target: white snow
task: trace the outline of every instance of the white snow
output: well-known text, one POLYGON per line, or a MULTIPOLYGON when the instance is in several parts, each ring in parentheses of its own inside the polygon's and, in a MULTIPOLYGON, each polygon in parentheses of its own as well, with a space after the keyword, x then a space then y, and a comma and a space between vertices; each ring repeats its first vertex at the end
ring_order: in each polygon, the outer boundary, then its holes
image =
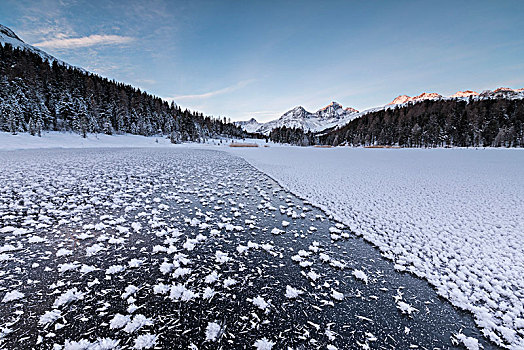
POLYGON ((481 346, 478 341, 478 340, 472 337, 469 337, 461 333, 454 335, 456 339, 462 343, 468 350, 478 350, 482 347, 481 346))
POLYGON ((78 291, 76 287, 63 292, 55 301, 53 307, 57 308, 58 307, 69 304, 78 300, 82 300, 84 297, 84 293, 78 291))
POLYGON ((143 315, 139 314, 139 315, 134 316, 134 318, 124 326, 124 331, 128 333, 132 333, 141 328, 145 326, 153 325, 153 321, 143 315))
POLYGON ((149 349, 155 346, 155 345, 157 341, 157 337, 156 335, 148 334, 142 334, 144 335, 139 335, 135 340, 135 342, 133 348, 138 350, 143 349, 149 349))
POLYGON ((220 333, 221 331, 221 327, 218 323, 214 322, 209 322, 206 329, 206 341, 215 341, 220 333))
POLYGON ((261 296, 256 296, 258 297, 253 298, 252 303, 260 309, 266 311, 269 305, 261 296))
POLYGON ((62 316, 60 310, 52 310, 45 312, 39 319, 39 324, 44 325, 51 323, 53 323, 59 318, 62 316))
POLYGON ((129 315, 126 315, 116 314, 110 322, 110 329, 119 329, 124 327, 124 326, 130 322, 130 320, 131 320, 129 315))
POLYGON ((128 134, 122 135, 88 134, 86 139, 80 135, 75 133, 55 132, 43 132, 41 137, 36 136, 32 136, 28 133, 22 133, 15 135, 5 132, 0 132, 0 150, 32 149, 51 148, 97 148, 116 147, 120 148, 125 147, 173 147, 169 139, 162 137, 148 137, 128 134))
POLYGON ((3 303, 5 303, 17 300, 24 298, 24 294, 16 290, 14 290, 10 292, 7 292, 4 296, 2 300, 3 303))
POLYGON ((275 343, 271 341, 266 338, 261 338, 263 339, 259 339, 254 343, 254 347, 258 350, 271 350, 275 343))
POLYGON ((355 269, 353 272, 354 277, 362 281, 366 284, 368 283, 368 278, 366 274, 363 271, 355 269))
POLYGON ((297 298, 301 293, 302 295, 303 291, 296 289, 288 285, 286 287, 286 291, 285 296, 290 299, 292 299, 297 298))
MULTIPOLYGON (((477 323, 491 339, 499 344, 524 347, 524 335, 515 332, 517 323, 524 313, 524 299, 521 294, 524 283, 524 241, 521 236, 524 222, 524 151, 517 149, 373 149, 341 147, 326 149, 311 147, 260 147, 256 148, 229 148, 228 152, 241 156, 299 196, 308 200, 378 247, 385 257, 394 261, 396 269, 408 271, 426 279, 437 288, 439 294, 458 306, 473 312, 477 323)), ((354 276, 366 282, 364 276, 357 272, 354 276)))

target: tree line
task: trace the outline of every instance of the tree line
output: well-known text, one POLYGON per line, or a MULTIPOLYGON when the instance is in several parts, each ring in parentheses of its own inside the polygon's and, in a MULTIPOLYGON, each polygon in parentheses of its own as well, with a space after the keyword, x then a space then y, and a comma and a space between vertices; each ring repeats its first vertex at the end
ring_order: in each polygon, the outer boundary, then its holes
POLYGON ((13 133, 26 132, 37 135, 46 130, 75 132, 84 136, 88 133, 120 134, 127 133, 147 136, 158 135, 170 136, 172 142, 193 141, 200 141, 207 138, 221 135, 229 137, 243 137, 248 136, 242 129, 224 118, 205 116, 201 113, 185 109, 128 85, 104 78, 77 68, 43 60, 38 54, 13 47, 7 43, 0 46, 0 130, 13 133))
POLYGON ((318 143, 318 138, 311 132, 307 132, 300 128, 291 128, 284 126, 272 129, 269 135, 269 139, 274 142, 279 143, 284 143, 302 146, 306 146, 313 145, 318 143))

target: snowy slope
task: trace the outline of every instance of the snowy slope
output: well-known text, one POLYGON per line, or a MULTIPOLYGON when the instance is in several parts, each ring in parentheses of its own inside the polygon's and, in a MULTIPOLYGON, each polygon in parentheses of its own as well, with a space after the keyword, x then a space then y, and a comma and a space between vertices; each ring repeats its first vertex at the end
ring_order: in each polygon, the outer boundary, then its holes
POLYGON ((350 120, 358 111, 352 107, 344 108, 335 101, 325 107, 320 109, 314 113, 309 112, 301 106, 296 107, 282 115, 279 119, 264 123, 258 123, 253 117, 250 121, 236 122, 248 132, 255 132, 268 135, 271 130, 278 127, 299 128, 308 131, 317 132, 336 125, 342 120, 350 120))
POLYGON ((289 190, 319 206, 379 248, 384 256, 394 261, 396 270, 408 271, 426 279, 436 288, 438 293, 460 308, 470 311, 486 336, 500 345, 513 349, 524 349, 524 242, 522 238, 524 203, 524 153, 520 150, 434 149, 375 150, 341 147, 330 149, 295 147, 272 147, 252 149, 228 149, 232 153, 242 156, 258 168, 277 180, 289 190))
POLYGON ((30 149, 55 148, 111 148, 115 147, 119 148, 138 147, 169 147, 173 146, 169 139, 164 137, 149 137, 129 134, 123 135, 89 134, 84 138, 80 135, 74 133, 60 132, 43 132, 41 137, 36 136, 32 136, 28 133, 20 133, 15 135, 5 132, 0 132, 0 151, 5 150, 30 149))
POLYGON ((56 58, 53 56, 31 45, 27 44, 21 39, 9 28, 1 24, 0 25, 0 44, 5 45, 6 43, 11 45, 15 48, 30 51, 39 55, 43 60, 47 60, 50 64, 55 61, 60 64, 75 68, 80 70, 80 68, 72 66, 65 62, 56 58))
POLYGON ((251 118, 251 119, 247 121, 243 121, 235 122, 235 124, 243 128, 246 132, 253 133, 260 128, 261 124, 257 122, 255 118, 251 118))

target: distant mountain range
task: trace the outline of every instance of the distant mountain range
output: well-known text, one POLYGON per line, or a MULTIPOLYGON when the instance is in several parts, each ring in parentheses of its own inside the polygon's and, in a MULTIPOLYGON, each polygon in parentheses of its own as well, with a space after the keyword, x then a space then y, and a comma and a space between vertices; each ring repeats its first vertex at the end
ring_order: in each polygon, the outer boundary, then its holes
POLYGON ((350 107, 344 108, 338 102, 333 102, 313 113, 306 110, 301 106, 296 107, 283 114, 279 119, 264 123, 259 123, 253 118, 248 121, 237 122, 236 124, 242 127, 246 132, 257 133, 268 135, 272 129, 280 127, 299 128, 308 131, 317 132, 325 129, 328 127, 337 125, 341 123, 350 121, 352 117, 357 115, 359 111, 350 107))
POLYGON ((273 129, 283 127, 301 129, 305 131, 317 132, 343 126, 355 119, 367 114, 381 110, 410 103, 415 103, 427 100, 467 99, 471 97, 476 99, 495 98, 524 98, 524 88, 518 89, 514 89, 501 87, 493 91, 489 90, 479 93, 471 90, 459 91, 452 95, 447 97, 436 93, 422 93, 416 96, 401 95, 397 97, 392 101, 384 106, 368 109, 361 112, 351 107, 343 108, 338 102, 333 102, 314 113, 308 112, 301 106, 296 107, 284 114, 278 119, 264 123, 259 123, 254 117, 247 121, 240 121, 235 123, 247 132, 268 135, 273 129))

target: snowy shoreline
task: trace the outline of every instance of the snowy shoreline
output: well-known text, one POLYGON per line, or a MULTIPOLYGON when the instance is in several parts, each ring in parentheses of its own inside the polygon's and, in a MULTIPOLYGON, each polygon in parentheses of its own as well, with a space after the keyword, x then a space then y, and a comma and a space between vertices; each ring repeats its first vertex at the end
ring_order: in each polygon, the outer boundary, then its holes
POLYGON ((5 132, 0 132, 0 151, 4 151, 34 149, 44 149, 55 148, 59 149, 76 148, 115 148, 168 147, 213 147, 219 149, 229 149, 229 143, 232 141, 239 143, 255 143, 261 148, 287 148, 294 149, 296 148, 322 150, 347 149, 369 149, 370 151, 385 150, 433 150, 437 149, 442 150, 459 150, 463 149, 476 150, 506 150, 522 151, 524 148, 480 147, 476 148, 472 147, 468 148, 459 147, 433 148, 379 148, 349 147, 343 146, 326 148, 313 146, 307 147, 295 146, 270 142, 266 143, 265 139, 250 139, 242 140, 227 138, 221 140, 217 139, 209 139, 204 143, 195 143, 191 142, 179 144, 172 144, 167 136, 146 136, 127 134, 120 135, 90 134, 85 138, 78 134, 70 132, 60 132, 50 131, 48 132, 43 132, 41 137, 33 136, 28 133, 19 133, 15 135, 5 132))

